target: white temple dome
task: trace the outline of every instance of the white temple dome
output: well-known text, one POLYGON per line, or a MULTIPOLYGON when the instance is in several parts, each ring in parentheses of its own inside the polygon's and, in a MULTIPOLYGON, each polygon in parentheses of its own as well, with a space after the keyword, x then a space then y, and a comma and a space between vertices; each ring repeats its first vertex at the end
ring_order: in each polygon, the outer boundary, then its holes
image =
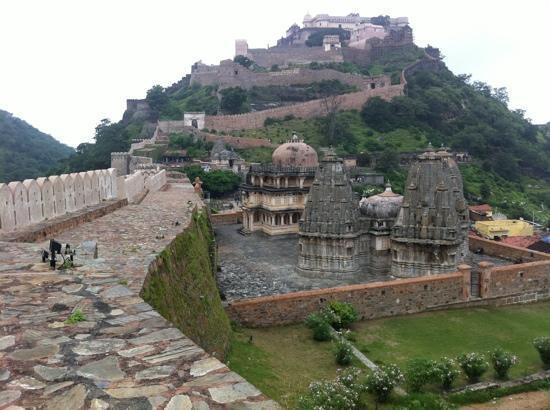
POLYGON ((368 217, 376 219, 391 219, 396 218, 403 201, 403 196, 393 192, 390 185, 388 183, 384 192, 366 198, 362 198, 359 205, 362 214, 368 217))

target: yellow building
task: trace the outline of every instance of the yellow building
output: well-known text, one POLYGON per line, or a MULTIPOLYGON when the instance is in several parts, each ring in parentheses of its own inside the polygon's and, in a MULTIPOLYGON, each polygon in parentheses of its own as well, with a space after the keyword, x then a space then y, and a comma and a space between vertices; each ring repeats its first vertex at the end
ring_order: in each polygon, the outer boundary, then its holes
POLYGON ((474 226, 476 231, 485 238, 491 239, 515 236, 530 236, 534 234, 533 226, 525 221, 523 220, 496 220, 492 221, 477 221, 474 226))

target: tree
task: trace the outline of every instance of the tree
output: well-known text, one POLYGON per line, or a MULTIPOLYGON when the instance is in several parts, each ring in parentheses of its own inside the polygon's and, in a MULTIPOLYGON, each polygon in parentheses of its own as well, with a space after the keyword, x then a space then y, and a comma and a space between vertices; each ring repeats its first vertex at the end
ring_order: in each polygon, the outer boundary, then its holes
POLYGON ((247 68, 250 68, 254 63, 254 61, 245 56, 241 55, 236 55, 238 56, 235 56, 233 61, 247 68))
POLYGON ((221 91, 222 97, 220 105, 221 109, 230 114, 244 113, 249 111, 248 98, 247 92, 243 89, 239 87, 231 87, 225 89, 221 91))
POLYGON ((372 128, 381 132, 387 132, 393 128, 393 118, 391 110, 391 104, 379 97, 373 97, 368 100, 362 108, 361 115, 365 123, 372 128))
POLYGON ((155 113, 158 118, 160 112, 164 110, 168 106, 169 102, 169 98, 163 87, 159 85, 156 85, 147 91, 146 98, 147 103, 148 102, 149 106, 155 113))
POLYGON ((399 169, 399 154, 394 148, 388 147, 382 153, 376 163, 376 169, 383 172, 390 172, 399 169))
POLYGON ((489 186, 485 183, 483 183, 480 187, 480 191, 481 199, 485 202, 487 202, 489 199, 491 195, 491 190, 489 186))
POLYGON ((325 124, 326 122, 326 129, 327 141, 329 145, 335 145, 336 120, 336 116, 342 101, 341 97, 334 95, 330 95, 325 97, 321 100, 321 104, 325 113, 326 117, 325 124))

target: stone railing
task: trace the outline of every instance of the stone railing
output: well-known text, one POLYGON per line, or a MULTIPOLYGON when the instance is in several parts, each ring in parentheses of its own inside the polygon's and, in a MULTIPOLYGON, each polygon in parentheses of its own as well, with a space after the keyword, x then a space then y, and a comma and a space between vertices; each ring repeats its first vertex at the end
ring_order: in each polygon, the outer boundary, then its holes
POLYGON ((79 211, 87 207, 97 205, 104 201, 120 199, 127 199, 131 203, 143 196, 146 192, 160 190, 166 183, 166 174, 164 170, 153 174, 140 171, 128 176, 117 177, 117 169, 109 169, 99 170, 37 178, 11 182, 7 184, 0 183, 0 232, 6 232, 15 231, 22 228, 71 213, 79 211))
POLYGON ((87 206, 95 205, 103 201, 117 198, 117 178, 115 169, 107 169, 52 176, 0 184, 0 230, 7 232, 72 212, 77 211, 87 206))

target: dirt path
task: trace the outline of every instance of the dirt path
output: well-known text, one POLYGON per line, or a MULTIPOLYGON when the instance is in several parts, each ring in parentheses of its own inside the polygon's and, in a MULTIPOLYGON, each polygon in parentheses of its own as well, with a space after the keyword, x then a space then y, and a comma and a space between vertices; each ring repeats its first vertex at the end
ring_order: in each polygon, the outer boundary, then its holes
POLYGON ((522 393, 508 396, 486 403, 472 405, 461 407, 461 410, 483 410, 487 409, 494 410, 550 410, 550 391, 535 391, 533 392, 522 393))

